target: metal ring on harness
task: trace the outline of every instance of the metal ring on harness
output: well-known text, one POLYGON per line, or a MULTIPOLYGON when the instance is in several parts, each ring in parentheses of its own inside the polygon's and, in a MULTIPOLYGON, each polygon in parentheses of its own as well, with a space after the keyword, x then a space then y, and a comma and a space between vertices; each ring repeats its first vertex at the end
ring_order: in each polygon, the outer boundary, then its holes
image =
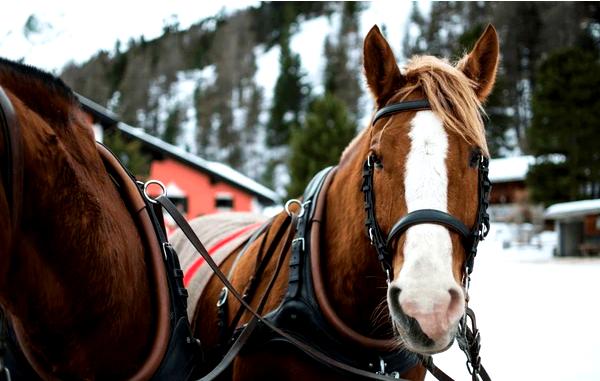
POLYGON ((165 186, 161 181, 157 180, 150 180, 146 182, 145 181, 143 188, 143 193, 145 198, 150 202, 154 204, 158 204, 157 203, 156 199, 162 196, 167 196, 167 191, 165 186), (148 187, 153 184, 159 186, 161 189, 161 193, 159 194, 155 197, 154 198, 149 195, 147 191, 148 191, 148 187))
POLYGON ((289 199, 285 204, 284 208, 286 212, 289 216, 293 216, 291 215, 295 213, 290 210, 290 206, 294 204, 297 204, 300 208, 300 210, 298 214, 298 217, 302 217, 304 215, 304 211, 305 211, 304 205, 300 200, 296 199, 289 199))
POLYGON ((229 290, 225 287, 223 287, 222 290, 221 295, 220 295, 216 305, 217 309, 218 308, 222 307, 227 301, 229 290))

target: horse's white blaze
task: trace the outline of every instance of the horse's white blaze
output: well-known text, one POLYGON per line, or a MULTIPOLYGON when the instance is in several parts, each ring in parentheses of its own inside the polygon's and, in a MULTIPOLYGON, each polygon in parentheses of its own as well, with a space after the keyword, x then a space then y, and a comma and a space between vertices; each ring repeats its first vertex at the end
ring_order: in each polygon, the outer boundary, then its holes
MULTIPOLYGON (((452 244, 449 232, 446 228, 433 224, 420 224, 407 229, 404 250, 404 263, 400 273, 393 283, 401 289, 400 304, 409 304, 423 314, 431 313, 438 314, 441 307, 449 305, 450 299, 449 289, 458 289, 452 273, 452 244)), ((408 213, 420 209, 436 209, 447 212, 447 201, 448 179, 446 165, 448 146, 448 138, 442 122, 432 111, 419 111, 411 122, 410 138, 411 146, 406 162, 405 175, 405 194, 408 213)))

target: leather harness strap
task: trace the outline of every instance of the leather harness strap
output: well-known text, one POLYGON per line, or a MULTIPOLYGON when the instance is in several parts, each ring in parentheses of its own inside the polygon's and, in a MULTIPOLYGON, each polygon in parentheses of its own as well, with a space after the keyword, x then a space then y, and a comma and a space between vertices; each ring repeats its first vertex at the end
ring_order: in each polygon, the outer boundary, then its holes
POLYGON ((23 187, 23 174, 24 168, 22 145, 22 134, 14 108, 4 89, 0 85, 0 127, 3 131, 4 149, 4 155, 2 171, 3 181, 11 218, 11 225, 14 231, 20 223, 21 215, 23 187))
POLYGON ((209 381, 214 379, 229 366, 235 357, 248 341, 251 336, 251 330, 256 329, 256 324, 260 323, 284 339, 309 357, 328 367, 341 371, 353 376, 361 377, 372 380, 389 381, 402 379, 377 374, 347 365, 330 357, 293 336, 285 332, 263 317, 251 306, 245 301, 243 297, 234 287, 212 259, 185 219, 182 217, 177 208, 166 196, 162 195, 155 200, 169 213, 192 244, 228 290, 246 309, 253 317, 250 322, 220 363, 215 370, 199 380, 204 381, 209 381), (253 323, 255 319, 257 323, 253 323))
POLYGON ((374 116, 372 122, 373 125, 381 118, 385 117, 401 112, 406 111, 423 110, 431 108, 429 101, 426 99, 419 99, 421 100, 406 101, 392 104, 384 107, 378 110, 374 116))
POLYGON ((445 212, 433 209, 421 209, 409 213, 403 217, 393 226, 388 235, 386 243, 389 248, 393 242, 397 235, 402 235, 406 230, 412 226, 425 223, 429 223, 438 224, 451 229, 460 234, 464 241, 469 238, 471 232, 464 223, 445 212))

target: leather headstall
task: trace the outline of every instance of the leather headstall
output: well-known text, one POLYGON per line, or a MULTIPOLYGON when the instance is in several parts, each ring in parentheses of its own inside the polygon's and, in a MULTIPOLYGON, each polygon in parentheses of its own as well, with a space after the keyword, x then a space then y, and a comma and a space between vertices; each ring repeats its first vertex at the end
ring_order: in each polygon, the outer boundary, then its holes
MULTIPOLYGON (((397 221, 386 236, 377 222, 373 181, 375 168, 381 167, 381 159, 374 153, 370 153, 363 165, 362 178, 363 176, 362 190, 365 202, 366 219, 365 223, 367 234, 389 282, 393 277, 391 250, 393 243, 412 226, 420 224, 435 224, 443 226, 459 234, 467 256, 463 265, 464 273, 468 276, 472 271, 479 241, 485 238, 489 230, 489 216, 487 212, 491 184, 488 177, 489 159, 482 154, 480 150, 476 150, 475 158, 478 170, 478 207, 475 225, 470 229, 459 219, 444 211, 432 209, 421 209, 410 212, 397 221)), ((380 119, 400 112, 422 110, 430 108, 429 101, 424 99, 395 103, 382 108, 374 115, 373 124, 380 119)))

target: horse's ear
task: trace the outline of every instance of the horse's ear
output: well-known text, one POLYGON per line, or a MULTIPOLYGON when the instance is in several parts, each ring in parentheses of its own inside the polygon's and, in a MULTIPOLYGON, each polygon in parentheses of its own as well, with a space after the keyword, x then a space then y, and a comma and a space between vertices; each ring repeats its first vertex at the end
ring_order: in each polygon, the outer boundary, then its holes
POLYGON ((481 101, 485 100, 492 90, 495 81, 499 58, 499 43, 497 33, 494 27, 490 24, 479 38, 471 52, 461 59, 457 66, 466 76, 477 83, 476 94, 481 101))
POLYGON ((363 52, 364 56, 364 69, 368 85, 376 100, 378 107, 382 107, 391 96, 403 85, 404 81, 396 62, 393 52, 377 26, 376 25, 371 28, 365 39, 363 52))

